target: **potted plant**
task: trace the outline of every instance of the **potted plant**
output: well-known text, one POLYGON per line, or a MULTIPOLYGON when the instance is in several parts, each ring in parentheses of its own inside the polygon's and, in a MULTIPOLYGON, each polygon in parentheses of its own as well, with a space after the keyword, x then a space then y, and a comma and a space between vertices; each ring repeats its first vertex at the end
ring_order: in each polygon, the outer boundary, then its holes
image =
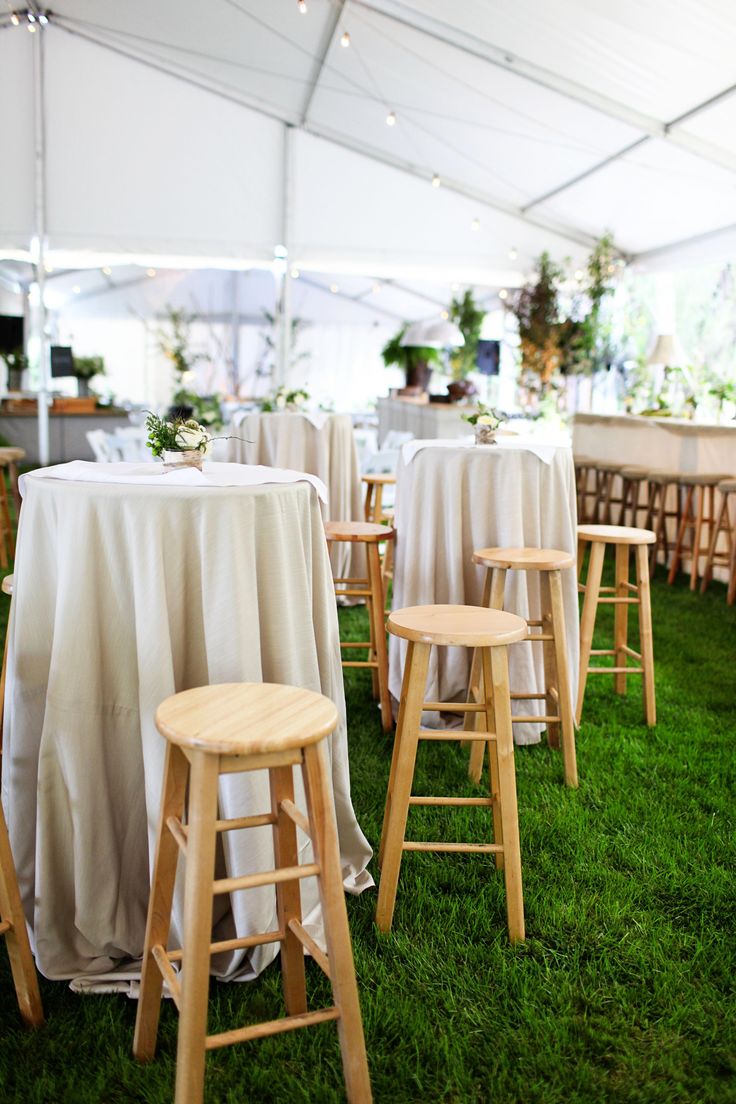
POLYGON ((201 471, 203 459, 210 453, 212 440, 206 428, 193 420, 176 419, 167 421, 149 411, 145 423, 148 434, 147 444, 154 456, 162 458, 166 471, 192 466, 201 471))
POLYGON ((496 434, 499 427, 507 420, 504 414, 479 402, 472 413, 464 413, 461 417, 475 428, 475 445, 491 445, 496 444, 496 434))
POLYGON ((20 346, 13 351, 2 355, 7 371, 7 391, 22 391, 22 379, 23 373, 28 367, 28 359, 20 346))
POLYGON ((402 345, 401 341, 409 325, 404 325, 385 345, 381 351, 381 356, 386 367, 395 365, 404 369, 406 376, 406 390, 417 393, 428 390, 433 366, 440 363, 440 354, 437 348, 421 346, 402 345))
POLYGON ((471 289, 467 289, 461 299, 453 297, 449 309, 449 319, 457 325, 464 337, 464 345, 457 348, 452 354, 450 360, 453 378, 448 387, 448 392, 453 401, 458 401, 476 394, 477 388, 467 377, 476 368, 478 344, 486 312, 477 306, 471 289))
POLYGON ((88 382, 95 376, 105 374, 104 360, 101 356, 79 357, 74 356, 74 375, 77 379, 78 393, 79 397, 89 397, 92 393, 88 382))

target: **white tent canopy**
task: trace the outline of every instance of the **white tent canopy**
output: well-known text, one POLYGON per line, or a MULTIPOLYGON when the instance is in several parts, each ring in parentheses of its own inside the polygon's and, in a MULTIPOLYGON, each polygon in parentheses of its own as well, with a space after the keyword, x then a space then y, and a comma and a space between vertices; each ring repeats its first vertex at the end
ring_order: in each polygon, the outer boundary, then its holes
POLYGON ((29 35, 27 15, 19 10, 20 26, 0 15, 0 132, 7 155, 0 179, 0 254, 25 257, 38 226, 34 137, 45 136, 45 236, 52 255, 156 259, 217 258, 223 265, 269 264, 279 243, 300 268, 388 276, 437 274, 500 286, 517 282, 541 249, 580 260, 603 230, 611 230, 622 253, 648 266, 731 256, 735 240, 736 104, 733 52, 736 10, 731 0, 646 0, 642 2, 499 0, 345 0, 310 0, 304 15, 295 0, 215 0, 205 6, 187 1, 58 0, 47 24, 29 35), (43 109, 35 120, 34 50, 42 57, 43 109), (339 45, 348 30, 350 48, 339 45))

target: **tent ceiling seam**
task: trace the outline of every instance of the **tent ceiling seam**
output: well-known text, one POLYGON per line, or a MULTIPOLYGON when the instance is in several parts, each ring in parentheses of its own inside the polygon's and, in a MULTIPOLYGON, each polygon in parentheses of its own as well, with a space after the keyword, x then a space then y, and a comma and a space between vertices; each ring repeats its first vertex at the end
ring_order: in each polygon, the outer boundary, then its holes
POLYGON ((346 4, 346 0, 337 0, 335 8, 328 18, 325 33, 320 51, 315 63, 312 79, 308 89, 304 105, 300 116, 299 125, 303 126, 307 120, 321 76, 326 64, 331 45, 341 17, 346 4))

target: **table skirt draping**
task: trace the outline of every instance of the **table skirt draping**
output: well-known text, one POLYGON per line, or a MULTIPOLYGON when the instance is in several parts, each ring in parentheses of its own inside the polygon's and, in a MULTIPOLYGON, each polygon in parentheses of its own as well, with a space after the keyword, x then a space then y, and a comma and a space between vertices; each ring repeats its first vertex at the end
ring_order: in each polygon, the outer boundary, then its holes
MULTIPOLYGON (((360 469, 351 416, 343 414, 328 414, 323 428, 317 428, 305 414, 286 412, 261 413, 255 412, 231 423, 228 460, 305 471, 317 476, 324 482, 328 490, 329 501, 323 512, 326 521, 358 521, 364 518, 360 469)), ((335 577, 343 578, 349 575, 364 577, 367 570, 364 550, 354 545, 341 543, 333 545, 330 555, 335 577)))
MULTIPOLYGON (((345 888, 356 893, 373 884, 366 868, 372 852, 355 818, 350 797, 343 685, 334 594, 317 494, 307 483, 244 488, 128 487, 30 478, 20 522, 9 643, 2 788, 23 899, 40 971, 50 979, 132 975, 143 950, 150 873, 160 804, 165 742, 154 726, 154 710, 167 695, 198 685, 234 681, 272 681, 320 691, 336 702, 342 719, 329 744, 345 888)), ((217 899, 217 939, 271 930, 276 923, 274 890, 268 887, 217 899)), ((223 834, 218 863, 230 876, 244 875, 273 866, 270 828, 223 834)), ((221 816, 265 811, 270 805, 266 772, 223 776, 220 785, 221 816)), ((219 976, 254 976, 275 956, 275 946, 220 955, 212 968, 219 976)), ((321 919, 314 878, 301 882, 305 921, 319 936, 321 919)), ((181 879, 177 882, 172 939, 180 940, 183 897, 181 879)), ((309 861, 310 842, 300 833, 301 861, 309 861)), ((297 776, 297 801, 303 803, 301 780, 297 776)))
MULTIPOLYGON (((526 449, 482 447, 470 448, 424 448, 409 464, 399 464, 395 516, 397 534, 393 597, 393 609, 426 604, 480 604, 485 570, 472 563, 473 550, 494 546, 546 547, 576 553, 576 504, 574 471, 570 448, 557 447, 548 464, 526 449)), ((470 651, 462 648, 432 649, 426 700, 464 700, 469 676, 470 651)), ((543 659, 541 646, 524 643, 508 648, 512 690, 538 692, 543 689, 543 659)), ((534 572, 508 572, 505 601, 508 610, 523 617, 539 618, 539 581, 534 572)), ((567 644, 573 700, 577 691, 579 652, 578 606, 575 570, 562 572, 567 644)), ((399 699, 406 643, 391 635, 389 649, 389 687, 394 698, 399 699)), ((516 743, 538 743, 542 727, 527 724, 513 727, 516 743)), ((514 713, 543 714, 543 702, 514 702, 514 713)), ((424 717, 430 724, 439 722, 436 714, 424 717)))

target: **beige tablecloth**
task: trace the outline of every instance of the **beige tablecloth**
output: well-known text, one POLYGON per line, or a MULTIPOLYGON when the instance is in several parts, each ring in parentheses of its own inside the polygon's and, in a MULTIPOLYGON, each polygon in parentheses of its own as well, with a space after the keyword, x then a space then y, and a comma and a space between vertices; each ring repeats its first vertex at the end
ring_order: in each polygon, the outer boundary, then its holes
MULTIPOLYGON (((548 463, 523 447, 425 447, 407 464, 399 463, 395 515, 397 534, 393 598, 393 609, 424 604, 480 604, 485 570, 472 564, 473 550, 491 546, 537 546, 576 552, 576 506, 574 470, 570 448, 555 447, 548 463)), ((470 652, 459 648, 433 649, 426 700, 464 700, 469 674, 470 652)), ((542 646, 525 643, 508 648, 512 690, 535 692, 543 690, 542 646)), ((534 573, 512 572, 507 576, 506 609, 523 617, 539 618, 539 583, 534 573)), ((576 579, 574 570, 563 572, 564 605, 573 702, 577 691, 579 640, 576 579)), ((399 698, 406 645, 390 635, 389 683, 392 696, 399 698)), ((539 742, 541 727, 535 725, 515 725, 516 743, 539 742)), ((544 711, 542 702, 519 702, 514 712, 540 714, 544 711)), ((429 716, 430 724, 439 718, 429 716)))
MULTIPOLYGON (((325 519, 335 521, 364 520, 360 470, 350 415, 327 414, 323 428, 317 428, 305 414, 286 412, 261 413, 255 412, 234 420, 227 432, 233 437, 228 443, 230 461, 301 470, 317 476, 327 485, 329 501, 323 512, 325 519)), ((364 576, 366 571, 364 552, 352 545, 343 543, 332 546, 331 557, 336 577, 345 577, 350 574, 364 576)))
MULTIPOLYGON (((323 692, 345 711, 334 593, 317 494, 307 482, 241 487, 104 484, 28 476, 20 524, 9 641, 2 788, 23 899, 41 973, 52 978, 136 974, 135 961, 142 954, 151 863, 159 810, 165 743, 154 727, 154 709, 167 695, 197 685, 241 680, 283 682, 323 692)), ((332 770, 345 886, 356 893, 373 883, 366 867, 372 853, 351 808, 344 719, 331 741, 332 770)), ((219 939, 271 930, 277 921, 272 887, 224 897, 216 918, 219 939)), ((222 867, 235 876, 267 868, 274 863, 270 828, 223 834, 222 867)), ((269 805, 267 777, 262 773, 224 776, 219 796, 224 816, 265 811, 269 805)), ((213 959, 213 970, 223 976, 256 974, 274 957, 274 946, 247 954, 241 951, 213 959)), ((301 883, 306 922, 320 931, 320 912, 313 878, 301 883)), ((179 939, 182 897, 178 884, 173 939, 179 939)), ((299 836, 306 862, 309 841, 299 836)))

